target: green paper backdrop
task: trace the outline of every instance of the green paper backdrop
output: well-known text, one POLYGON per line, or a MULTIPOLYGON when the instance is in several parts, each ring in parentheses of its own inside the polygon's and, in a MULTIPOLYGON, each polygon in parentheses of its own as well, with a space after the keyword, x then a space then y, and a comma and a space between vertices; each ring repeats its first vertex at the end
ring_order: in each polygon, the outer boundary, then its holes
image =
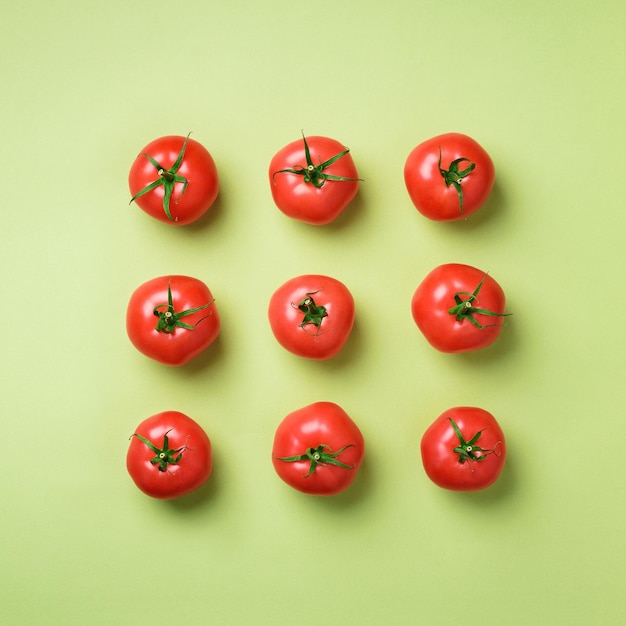
POLYGON ((621 0, 522 3, 323 0, 313 3, 190 0, 184 3, 63 0, 47 3, 2 1, 0 33, 2 271, 4 373, 0 397, 3 461, 1 532, 0 619, 15 625, 254 624, 453 624, 468 620, 489 624, 619 624, 625 613, 624 382, 624 215, 622 184, 625 98, 626 8, 621 0), (285 414, 318 399, 339 403, 359 425, 366 439, 366 461, 353 487, 338 497, 322 499, 299 494, 277 479, 269 457, 274 430, 285 414), (176 273, 195 275, 212 288, 223 321, 220 339, 201 359, 181 369, 164 368, 135 351, 124 333, 125 306, 134 288, 151 277, 176 273), (409 314, 411 294, 428 271, 445 262, 469 263, 491 273, 505 289, 513 316, 496 344, 480 353, 446 356, 430 348, 409 314), (221 175, 221 195, 210 215, 194 226, 174 228, 151 219, 128 201, 127 172, 137 152, 155 136, 190 133, 211 151, 221 175), (266 172, 271 156, 301 133, 329 135, 349 146, 363 180, 357 199, 335 224, 316 228, 286 218, 273 206, 266 172), (468 220, 444 225, 426 220, 411 206, 401 174, 407 153, 422 140, 450 130, 470 134, 488 150, 496 166, 496 185, 487 206, 468 220), (203 425, 214 445, 214 473, 207 487, 176 502, 154 501, 137 490, 124 469, 128 439, 140 420, 166 408, 185 412, 203 425), (271 334, 265 313, 271 292, 291 276, 310 272, 331 274, 349 286, 358 307, 354 333, 341 355, 328 362, 305 361, 283 351, 271 334), (461 404, 480 406, 494 413, 507 435, 510 458, 495 486, 473 495, 443 491, 429 482, 420 464, 419 443, 423 431, 444 409, 461 404))

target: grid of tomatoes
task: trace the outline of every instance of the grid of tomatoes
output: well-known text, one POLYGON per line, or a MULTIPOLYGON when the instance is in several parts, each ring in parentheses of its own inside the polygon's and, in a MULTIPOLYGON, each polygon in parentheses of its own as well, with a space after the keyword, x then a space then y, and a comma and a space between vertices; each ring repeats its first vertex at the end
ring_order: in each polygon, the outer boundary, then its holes
MULTIPOLYGON (((364 457, 365 443, 359 427, 341 407, 331 402, 316 402, 286 415, 275 431, 271 460, 278 476, 295 490, 314 495, 336 495, 351 486, 364 457)), ((192 276, 159 276, 142 284, 132 293, 127 307, 126 326, 129 339, 140 352, 166 366, 182 367, 210 348, 220 332, 220 317, 210 288, 192 276)), ((428 343, 441 352, 454 353, 485 349, 499 338, 506 318, 504 290, 489 273, 467 265, 451 263, 435 267, 417 287, 411 301, 412 318, 428 343)), ((208 149, 188 136, 163 136, 149 143, 137 156, 130 169, 128 182, 132 201, 153 218, 176 227, 199 221, 210 209, 219 194, 218 170, 208 149)), ((361 181, 349 149, 332 138, 305 135, 276 152, 269 165, 269 187, 277 208, 289 217, 318 227, 335 221, 355 197, 361 181)), ((467 218, 485 204, 494 185, 495 169, 487 152, 473 139, 457 132, 434 137, 416 146, 405 161, 404 178, 409 197, 419 212, 429 219, 444 222, 467 218)), ((279 345, 301 358, 325 360, 334 358, 349 340, 355 317, 355 302, 347 286, 331 276, 311 274, 294 277, 278 287, 268 300, 268 323, 279 345)), ((177 411, 165 411, 142 421, 131 435, 126 468, 139 489, 152 497, 166 499, 181 497, 205 484, 212 472, 211 441, 201 426, 191 418, 177 411)), ((421 442, 422 463, 427 476, 438 486, 460 492, 488 488, 499 476, 506 458, 505 437, 495 417, 480 407, 453 407, 438 417, 424 433, 421 442)))

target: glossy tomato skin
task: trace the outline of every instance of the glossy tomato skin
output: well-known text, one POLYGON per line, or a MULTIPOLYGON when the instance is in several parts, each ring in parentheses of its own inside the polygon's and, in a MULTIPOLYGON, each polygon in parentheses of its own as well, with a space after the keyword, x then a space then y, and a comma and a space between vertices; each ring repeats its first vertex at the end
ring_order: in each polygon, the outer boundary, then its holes
POLYGON ((443 488, 458 491, 474 491, 486 488, 493 484, 500 475, 506 459, 507 451, 504 433, 493 415, 482 408, 462 406, 449 409, 439 416, 424 433, 421 442, 421 455, 425 472, 434 483, 443 488), (482 460, 466 460, 461 464, 459 454, 453 450, 459 446, 459 439, 449 419, 455 422, 462 434, 465 441, 469 442, 478 431, 482 431, 475 444, 484 449, 475 453, 477 457, 484 456, 482 460))
MULTIPOLYGON (((410 197, 417 210, 432 221, 453 221, 466 218, 483 206, 490 194, 495 180, 495 170, 492 159, 482 146, 469 136, 458 133, 446 133, 432 138, 416 146, 410 153, 405 163, 404 173, 405 183, 410 197), (439 170, 439 149, 441 149, 441 168, 449 170, 451 163, 457 159, 466 159, 475 164, 474 170, 465 177, 460 184, 463 196, 463 205, 461 211, 457 189, 452 185, 447 185, 439 170)), ((467 160, 459 163, 460 171, 469 164, 467 160)))
POLYGON ((276 430, 272 450, 272 462, 279 477, 293 488, 306 494, 324 496, 336 495, 349 487, 353 482, 363 460, 365 447, 363 435, 356 424, 340 406, 331 402, 316 402, 293 412, 286 416, 276 430), (319 463, 310 475, 311 462, 307 460, 291 462, 280 459, 303 455, 308 448, 317 448, 322 444, 328 447, 329 451, 334 453, 346 447, 336 458, 348 468, 329 464, 319 463))
MULTIPOLYGON (((307 164, 303 140, 296 140, 278 151, 271 160, 269 168, 269 179, 272 196, 277 207, 287 216, 312 225, 323 225, 334 222, 356 196, 358 189, 358 180, 344 181, 328 180, 319 188, 305 181, 303 176, 279 171, 296 167, 306 168, 307 164)), ((345 150, 345 146, 332 138, 320 136, 306 137, 312 162, 317 166, 345 150)), ((351 154, 347 153, 324 170, 326 174, 354 179, 358 178, 357 170, 351 154)))
POLYGON ((271 329, 278 342, 287 350, 298 356, 315 360, 324 360, 332 358, 339 353, 347 341, 353 327, 355 316, 355 303, 350 291, 343 283, 329 276, 314 274, 308 274, 292 278, 279 287, 270 298, 268 316, 271 329), (312 300, 315 305, 324 308, 326 313, 317 327, 314 323, 305 323, 305 314, 297 305, 308 298, 312 300))
MULTIPOLYGON (((219 194, 219 179, 217 169, 213 158, 206 148, 196 140, 189 138, 185 150, 184 157, 177 173, 188 180, 188 185, 183 194, 183 182, 174 182, 174 190, 169 205, 173 221, 165 213, 163 203, 164 189, 162 185, 135 200, 136 204, 148 214, 159 221, 178 226, 187 225, 200 219, 213 204, 219 194)), ((157 138, 144 147, 134 161, 130 169, 128 181, 131 197, 160 177, 153 164, 146 158, 145 154, 149 155, 165 169, 169 169, 176 161, 186 138, 182 136, 171 135, 157 138)))
POLYGON ((218 336, 220 328, 220 319, 211 290, 201 281, 190 276, 174 275, 155 278, 140 285, 132 294, 127 307, 126 326, 128 337, 135 347, 145 355, 165 365, 172 366, 182 366, 194 359, 210 346, 218 336), (154 314, 155 307, 168 303, 168 285, 171 290, 172 301, 176 312, 186 311, 212 303, 207 307, 180 319, 184 323, 196 327, 192 330, 184 328, 176 328, 170 333, 160 332, 156 330, 158 319, 154 314))
POLYGON ((148 418, 139 424, 134 433, 140 435, 162 450, 165 435, 167 437, 168 449, 176 451, 175 456, 181 455, 177 463, 170 464, 161 472, 158 463, 150 463, 156 457, 155 452, 136 436, 131 436, 126 462, 128 472, 139 489, 150 496, 159 499, 172 499, 188 494, 203 485, 212 473, 212 451, 210 439, 200 425, 188 416, 178 411, 165 411, 148 418))
POLYGON ((418 286, 412 298, 411 309, 414 320, 423 335, 432 346, 445 353, 457 353, 477 350, 487 347, 497 339, 502 329, 503 318, 477 314, 473 316, 484 328, 477 328, 469 319, 457 320, 455 315, 449 313, 450 308, 455 306, 455 294, 460 293, 471 294, 484 278, 484 282, 477 296, 477 306, 499 314, 504 314, 506 301, 504 292, 500 286, 491 276, 480 270, 471 266, 462 264, 444 264, 433 269, 418 286))

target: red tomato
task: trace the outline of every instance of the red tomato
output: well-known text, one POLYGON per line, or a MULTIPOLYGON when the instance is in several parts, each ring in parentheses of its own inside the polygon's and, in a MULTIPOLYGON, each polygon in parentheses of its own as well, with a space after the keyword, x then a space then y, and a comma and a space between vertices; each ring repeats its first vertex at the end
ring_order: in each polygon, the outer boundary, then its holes
POLYGON ((285 349, 299 356, 317 360, 329 359, 339 353, 348 339, 354 323, 355 307, 353 297, 345 285, 336 279, 322 275, 303 275, 291 279, 276 290, 270 300, 268 312, 270 326, 277 340, 285 349))
POLYGON ((210 439, 199 424, 184 414, 176 411, 166 411, 157 414, 141 422, 131 437, 130 444, 127 455, 127 467, 129 474, 140 490, 150 496, 161 499, 177 498, 193 491, 205 483, 212 471, 212 455, 210 439))
POLYGON ((494 483, 500 474, 506 458, 506 446, 503 432, 493 415, 481 408, 469 407, 456 407, 448 410, 438 417, 425 432, 421 441, 421 452, 424 469, 429 478, 440 487, 458 491, 473 491, 483 489, 494 483))
POLYGON ((431 138, 415 147, 406 160, 404 171, 405 182, 410 198, 418 210, 428 218, 438 221, 450 221, 466 218, 480 208, 486 201, 492 189, 495 178, 494 165, 489 155, 476 141, 465 135, 457 133, 448 133, 431 138))
POLYGON ((126 323, 128 337, 136 348, 145 355, 165 365, 176 366, 184 365, 202 353, 218 336, 220 327, 220 318, 210 290, 202 281, 191 277, 175 275, 155 278, 146 282, 136 289, 130 299, 127 310, 126 323))
POLYGON ((452 353, 472 351, 486 347, 495 341, 501 332, 503 324, 497 319, 510 314, 505 313, 505 295, 499 284, 483 271, 467 265, 459 264, 445 264, 434 269, 425 278, 414 293, 411 304, 412 314, 416 324, 430 344, 442 352, 452 353))
POLYGON ((283 148, 272 158, 269 169, 270 186, 274 201, 278 208, 288 216, 312 225, 323 225, 334 221, 354 198, 358 190, 358 172, 348 149, 334 139, 320 136, 307 137, 302 140, 294 141, 283 148))
POLYGON ((280 478, 294 488, 304 493, 325 496, 338 494, 353 483, 364 456, 364 439, 358 427, 341 407, 331 402, 316 402, 293 412, 286 416, 276 430, 272 453, 272 461, 275 469, 280 478))
POLYGON ((165 136, 157 139, 148 144, 135 159, 129 173, 129 186, 132 199, 147 213, 160 221, 176 225, 185 225, 194 222, 204 215, 215 201, 219 190, 218 173, 212 156, 201 144, 193 139, 177 136, 165 136))

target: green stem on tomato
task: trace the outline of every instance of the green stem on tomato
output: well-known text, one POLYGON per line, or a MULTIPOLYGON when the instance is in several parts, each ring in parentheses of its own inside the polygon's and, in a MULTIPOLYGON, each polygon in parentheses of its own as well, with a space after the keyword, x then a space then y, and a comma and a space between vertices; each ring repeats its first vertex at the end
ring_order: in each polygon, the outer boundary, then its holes
POLYGON ((496 454, 495 448, 487 449, 481 447, 476 444, 484 429, 477 431, 468 442, 466 441, 457 424, 450 418, 448 418, 456 435, 459 440, 459 445, 453 448, 454 452, 459 455, 458 462, 462 464, 466 462, 476 461, 477 462, 483 461, 489 454, 496 454))
POLYGON ((308 461, 310 464, 308 472, 304 477, 308 477, 315 472, 318 465, 332 465, 347 469, 353 469, 355 466, 347 465, 336 458, 349 447, 354 447, 354 444, 348 444, 335 452, 331 452, 331 447, 325 444, 321 444, 316 447, 311 447, 307 448, 304 454, 288 457, 277 457, 278 460, 286 462, 308 461))
POLYGON ((174 164, 168 169, 163 167, 152 157, 144 152, 144 155, 156 169, 159 178, 148 185, 135 194, 131 199, 129 204, 135 200, 160 186, 164 187, 163 205, 165 214, 170 221, 176 221, 179 219, 172 217, 170 209, 170 202, 174 189, 175 183, 183 183, 183 188, 180 195, 182 197, 186 190, 188 185, 188 180, 177 173, 182 163, 190 133, 189 133, 185 139, 181 149, 174 164))
POLYGON ((201 321, 212 314, 210 313, 199 320, 196 324, 192 325, 180 321, 180 318, 193 314, 210 306, 214 300, 204 305, 180 312, 176 312, 174 308, 171 290, 171 284, 168 282, 168 302, 155 306, 153 313, 158 319, 156 327, 157 332, 162 332, 168 334, 172 333, 177 328, 182 328, 188 330, 194 330, 201 321))
POLYGON ((176 449, 169 449, 168 433, 173 429, 169 429, 164 435, 162 448, 160 448, 152 442, 139 434, 135 433, 130 437, 136 437, 157 455, 149 462, 154 465, 158 465, 158 470, 162 472, 166 472, 169 464, 178 464, 182 458, 186 446, 176 449))
POLYGON ((476 167, 475 163, 464 157, 458 158, 451 162, 448 170, 443 169, 441 166, 441 149, 439 146, 439 152, 438 169, 445 182, 446 186, 454 186, 457 192, 461 215, 463 212, 463 193, 461 183, 465 177, 469 175, 476 167), (459 164, 464 161, 469 162, 467 168, 459 171, 459 164))
POLYGON ((323 319, 328 316, 327 309, 322 305, 318 305, 315 301, 312 296, 319 292, 317 291, 306 293, 304 298, 298 302, 297 306, 292 303, 292 306, 299 309, 304 315, 302 322, 298 325, 301 329, 308 325, 314 325, 317 330, 316 334, 319 334, 319 332, 323 319))
POLYGON ((478 314, 496 317, 502 317, 512 315, 509 313, 499 313, 480 308, 474 306, 474 302, 478 302, 477 296, 487 277, 486 273, 473 293, 465 292, 459 292, 455 293, 454 298, 456 305, 448 310, 448 314, 455 315, 457 321, 462 322, 466 319, 476 327, 480 329, 496 326, 500 326, 503 324, 496 324, 482 325, 479 321, 475 319, 474 314, 478 314), (461 296, 467 296, 466 300, 461 296))
POLYGON ((350 152, 348 148, 315 166, 312 160, 309 148, 304 133, 302 133, 304 145, 307 166, 297 165, 292 168, 287 168, 279 170, 273 173, 273 178, 280 173, 289 173, 303 176, 304 182, 312 184, 317 188, 321 188, 327 180, 336 181, 360 181, 363 179, 339 176, 325 173, 324 170, 331 165, 350 152))

